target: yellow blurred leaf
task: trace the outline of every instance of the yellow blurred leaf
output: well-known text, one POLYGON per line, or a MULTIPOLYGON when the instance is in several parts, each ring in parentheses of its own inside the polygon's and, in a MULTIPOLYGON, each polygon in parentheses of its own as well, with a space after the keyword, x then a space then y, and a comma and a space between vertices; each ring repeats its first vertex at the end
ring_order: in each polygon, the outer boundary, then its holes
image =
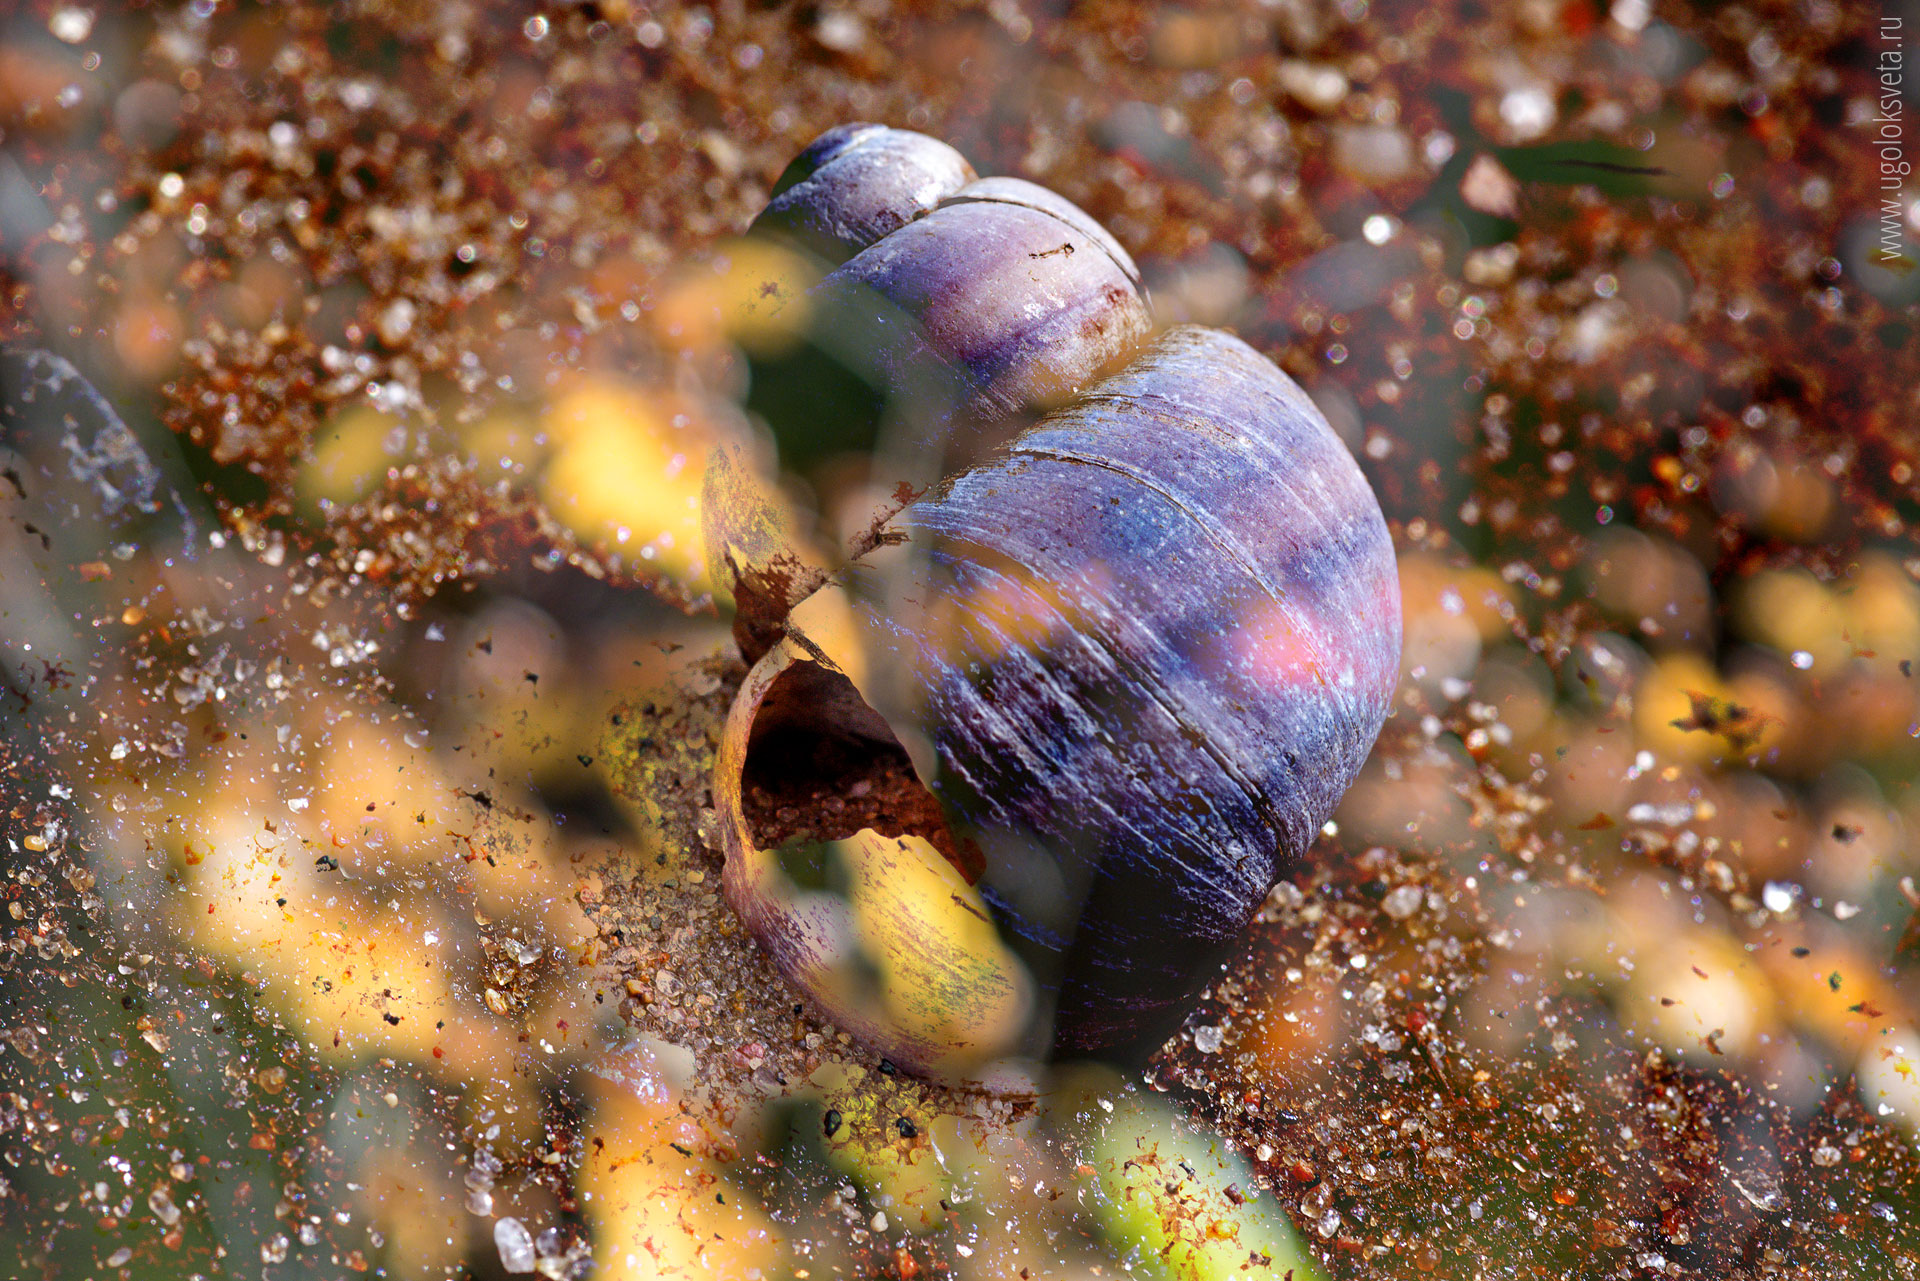
POLYGON ((707 590, 710 581, 703 566, 699 497, 712 437, 692 405, 670 392, 646 392, 617 380, 595 376, 577 383, 548 407, 540 422, 555 451, 540 484, 542 498, 556 517, 581 538, 658 568, 664 575, 697 592, 707 590))

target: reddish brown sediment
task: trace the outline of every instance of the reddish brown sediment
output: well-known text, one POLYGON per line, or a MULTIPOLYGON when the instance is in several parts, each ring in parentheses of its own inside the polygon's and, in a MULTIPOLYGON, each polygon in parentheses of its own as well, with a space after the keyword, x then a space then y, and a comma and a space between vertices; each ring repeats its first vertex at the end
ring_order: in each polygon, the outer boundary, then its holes
MULTIPOLYGON (((102 669, 20 667, 6 705, 58 705, 69 676, 90 701, 48 728, 48 745, 111 726, 90 757, 109 795, 132 768, 107 757, 119 739, 215 758, 242 746, 174 699, 206 665, 188 610, 241 601, 255 640, 324 597, 414 602, 460 581, 536 593, 606 661, 544 672, 540 708, 634 678, 573 574, 524 573, 550 551, 623 585, 659 576, 561 530, 537 489, 546 456, 504 455, 480 424, 538 406, 553 372, 612 371, 644 388, 736 386, 740 357, 680 289, 710 276, 798 146, 837 121, 874 118, 949 138, 978 166, 1049 183, 1108 225, 1142 265, 1163 313, 1234 327, 1316 396, 1383 497, 1427 674, 1409 679, 1338 833, 1269 901, 1253 936, 1155 1076, 1248 1152, 1333 1277, 1513 1272, 1869 1277, 1917 1259, 1914 1148, 1872 1081, 1915 1013, 1908 905, 1889 886, 1915 869, 1910 628, 1920 477, 1916 312, 1869 255, 1882 184, 1865 119, 1880 111, 1875 6, 1406 5, 658 6, 621 1, 542 10, 483 5, 455 32, 442 5, 221 6, 190 32, 162 5, 137 9, 97 72, 38 27, 81 6, 29 6, 0 105, 9 155, 56 226, 2 262, 9 338, 65 346, 128 412, 148 402, 225 474, 230 546, 217 584, 184 561, 151 572, 165 596, 71 602, 102 669), (368 402, 374 382, 422 400, 367 492, 319 512, 299 480, 334 418, 368 402), (1686 727, 1690 689, 1755 712, 1739 726, 1686 727), (1473 167, 1505 174, 1512 218, 1487 217, 1473 167), (1776 914, 1766 888, 1786 882, 1807 892, 1776 914), (1569 146, 1620 168, 1555 165, 1569 146), (148 665, 114 684, 116 648, 148 665)), ((629 1026, 693 1055, 699 1084, 680 1101, 700 1117, 740 1117, 815 1072, 857 1068, 875 1110, 842 1125, 930 1162, 930 1118, 979 1104, 896 1074, 807 1015, 720 899, 705 780, 736 664, 633 704, 605 749, 566 740, 553 755, 591 755, 646 825, 641 854, 609 866, 587 905, 629 1026)), ((265 1175, 202 1188, 323 1187, 328 1118, 387 1106, 319 1108, 341 1078, 327 1061, 256 1038, 317 993, 185 940, 159 951, 7 982, 51 1008, 119 1008, 183 1050, 211 982, 264 1021, 208 1036, 222 1088, 252 1090, 267 1054, 304 1084, 244 1109, 265 1175)), ((1006 1231, 1041 1273, 1087 1232, 1051 1219, 1053 1183, 991 1220, 966 1208, 925 1238, 877 1229, 858 1199, 793 1231, 846 1271, 968 1274, 1006 1231)), ((47 879, 15 882, 12 959, 88 945, 57 892, 166 861, 181 825, 154 822, 123 869, 71 845, 47 879)), ((108 1110, 63 1095, 95 1043, 38 1018, 11 1024, 21 1134, 108 1110)), ((68 1175, 22 1174, 29 1241, 95 1242, 148 1264, 140 1208, 104 1236, 82 1160, 51 1139, 68 1175)), ((410 1020, 362 1056, 424 1099, 474 1098, 461 1055, 409 1057, 410 1020)), ((437 649, 384 615, 354 723, 437 649)), ((384 1264, 361 1228, 381 1222, 393 1266, 419 1244, 410 1204, 328 1234, 342 1268, 384 1264)), ((5 765, 43 844, 45 747, 19 737, 5 765)), ((481 786, 513 831, 539 808, 507 773, 481 786)), ((177 1129, 210 1118, 149 1094, 132 1115, 177 1129)), ((571 1196, 560 1146, 519 1165, 571 1196)), ((514 851, 478 840, 451 855, 489 874, 514 851)), ((100 593, 147 580, 102 548, 100 593)), ((488 1070, 545 1060, 510 1036, 488 1070)), ((496 1266, 484 1231, 458 1251, 475 1272, 496 1266)), ((304 695, 331 671, 294 664, 287 679, 304 695)))

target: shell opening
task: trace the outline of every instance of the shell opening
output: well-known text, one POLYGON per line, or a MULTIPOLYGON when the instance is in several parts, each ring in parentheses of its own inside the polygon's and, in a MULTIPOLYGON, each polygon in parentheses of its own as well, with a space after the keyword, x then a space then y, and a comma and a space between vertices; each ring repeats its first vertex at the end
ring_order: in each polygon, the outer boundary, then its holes
MULTIPOLYGON (((743 773, 742 811, 755 846, 764 850, 801 851, 869 829, 883 836, 918 836, 933 846, 971 884, 979 881, 985 861, 976 844, 952 833, 937 799, 915 773, 910 758, 884 720, 863 699, 845 674, 803 660, 788 667, 772 682, 751 726, 743 773)), ((801 855, 781 861, 791 879, 815 889, 820 872, 801 855)))

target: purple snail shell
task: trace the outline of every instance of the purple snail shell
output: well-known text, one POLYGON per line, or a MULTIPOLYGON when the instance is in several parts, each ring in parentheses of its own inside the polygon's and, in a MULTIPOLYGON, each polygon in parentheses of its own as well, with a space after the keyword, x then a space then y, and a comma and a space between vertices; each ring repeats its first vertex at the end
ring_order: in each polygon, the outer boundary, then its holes
MULTIPOLYGON (((1176 1029, 1276 881, 1302 858, 1373 747, 1397 678, 1402 624, 1395 558, 1381 510, 1356 463, 1302 390, 1267 359, 1221 330, 1171 329, 1088 387, 1077 352, 1050 376, 1071 400, 901 512, 896 533, 795 608, 783 634, 750 670, 724 735, 715 783, 730 900, 785 973, 843 1028, 909 1070, 951 1078, 1006 1052, 1140 1061, 1176 1029), (746 773, 770 753, 776 770, 835 742, 903 752, 945 819, 951 864, 925 840, 869 831, 829 845, 847 902, 786 879, 778 852, 759 849, 741 800, 746 773), (878 998, 862 972, 894 980, 878 998), (975 916, 996 926, 987 942, 973 934, 975 916)), ((955 350, 995 343, 1003 299, 989 295, 987 324, 975 332, 939 292, 992 239, 967 227, 965 191, 848 260, 955 350)), ((1075 327, 1075 299, 1127 278, 1132 262, 1086 231, 1062 264, 1094 283, 1034 289, 1032 359, 1075 327)), ((1010 180, 986 179, 991 195, 971 206, 999 217, 1036 211, 1003 198, 1010 180)))

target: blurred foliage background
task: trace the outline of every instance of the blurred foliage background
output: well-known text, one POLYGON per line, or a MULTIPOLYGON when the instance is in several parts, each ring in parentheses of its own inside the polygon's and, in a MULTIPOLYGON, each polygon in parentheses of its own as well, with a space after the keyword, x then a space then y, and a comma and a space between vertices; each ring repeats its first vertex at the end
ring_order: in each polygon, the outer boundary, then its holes
POLYGON ((0 619, 6 808, 0 994, 0 1268, 19 1277, 861 1275, 1909 1276, 1920 1270, 1915 1169, 1920 728, 1920 497, 1919 186, 1882 168, 1885 121, 1911 122, 1916 80, 1882 73, 1920 24, 1912 5, 1607 3, 907 4, 80 4, 34 0, 0 18, 0 281, 6 296, 0 619), (781 458, 755 408, 750 364, 786 339, 754 294, 768 249, 737 240, 789 157, 826 126, 855 118, 923 129, 1082 203, 1140 259, 1161 320, 1230 325, 1305 385, 1377 486, 1399 547, 1408 634, 1396 715, 1308 869, 1274 892, 1242 956, 1143 1081, 1054 1081, 1033 1109, 967 1109, 796 1019, 725 918, 700 826, 702 773, 735 670, 699 548, 699 483, 715 446, 740 446, 824 545, 862 529, 893 484, 868 448, 781 458))

